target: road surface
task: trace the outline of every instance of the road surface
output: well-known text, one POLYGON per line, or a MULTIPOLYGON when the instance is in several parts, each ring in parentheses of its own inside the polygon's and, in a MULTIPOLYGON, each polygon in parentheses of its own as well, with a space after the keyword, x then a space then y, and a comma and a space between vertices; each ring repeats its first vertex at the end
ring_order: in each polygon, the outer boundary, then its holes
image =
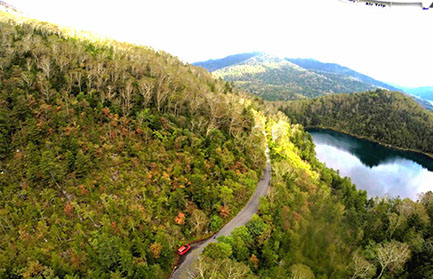
MULTIPOLYGON (((266 154, 267 160, 262 179, 259 182, 253 194, 248 202, 242 210, 228 223, 216 234, 216 239, 220 236, 226 236, 230 235, 235 228, 246 224, 258 210, 260 196, 265 196, 269 187, 270 183, 271 176, 270 171, 271 169, 269 157, 269 151, 270 150, 266 149, 266 154)), ((172 275, 171 279, 177 279, 181 278, 181 275, 185 273, 186 275, 191 269, 191 265, 198 257, 204 249, 208 244, 214 242, 218 241, 212 237, 207 240, 203 242, 191 245, 191 251, 184 255, 182 260, 180 264, 172 275)))

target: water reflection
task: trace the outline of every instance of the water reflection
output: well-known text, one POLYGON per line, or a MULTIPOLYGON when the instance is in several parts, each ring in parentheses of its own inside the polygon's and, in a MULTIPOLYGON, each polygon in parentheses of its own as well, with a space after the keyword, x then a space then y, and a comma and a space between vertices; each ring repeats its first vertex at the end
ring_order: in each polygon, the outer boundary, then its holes
POLYGON ((328 167, 339 170, 341 175, 350 177, 352 181, 358 188, 366 190, 369 196, 383 196, 387 195, 391 197, 399 196, 403 198, 408 197, 416 200, 419 193, 433 190, 433 162, 428 157, 412 153, 393 150, 368 141, 358 139, 342 134, 326 130, 309 130, 313 137, 313 140, 316 145, 316 151, 318 159, 322 162, 326 163, 328 167))

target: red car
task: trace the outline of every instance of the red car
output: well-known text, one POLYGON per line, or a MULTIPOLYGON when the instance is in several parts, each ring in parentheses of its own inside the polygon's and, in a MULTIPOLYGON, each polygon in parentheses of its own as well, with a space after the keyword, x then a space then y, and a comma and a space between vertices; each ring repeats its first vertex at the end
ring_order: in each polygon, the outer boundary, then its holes
POLYGON ((179 251, 177 251, 180 256, 184 255, 186 253, 190 250, 190 245, 186 244, 182 246, 177 250, 179 251))

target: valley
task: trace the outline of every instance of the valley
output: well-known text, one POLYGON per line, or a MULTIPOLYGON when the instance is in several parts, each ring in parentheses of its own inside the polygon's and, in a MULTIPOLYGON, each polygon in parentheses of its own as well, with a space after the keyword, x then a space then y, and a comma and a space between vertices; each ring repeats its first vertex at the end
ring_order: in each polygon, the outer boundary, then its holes
MULTIPOLYGON (((149 278, 212 279, 357 278, 429 278, 433 276, 433 194, 431 186, 433 165, 433 115, 411 97, 384 83, 340 65, 309 59, 289 59, 258 52, 246 53, 190 64, 168 52, 30 18, 8 9, 0 14, 0 278, 149 278), (185 254, 176 252, 186 243, 197 249, 185 254)), ((157 25, 151 25, 160 34, 166 35, 157 25)), ((183 45, 181 39, 171 45, 183 45)))

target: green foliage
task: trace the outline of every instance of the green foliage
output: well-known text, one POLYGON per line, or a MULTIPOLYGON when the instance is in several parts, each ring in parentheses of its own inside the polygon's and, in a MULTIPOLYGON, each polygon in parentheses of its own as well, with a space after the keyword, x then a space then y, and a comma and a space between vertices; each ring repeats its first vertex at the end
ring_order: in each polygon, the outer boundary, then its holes
POLYGON ((213 259, 209 257, 205 256, 200 256, 198 260, 193 264, 193 271, 186 275, 180 278, 184 279, 189 278, 189 279, 198 278, 196 279, 204 278, 227 279, 253 279, 258 277, 254 275, 246 264, 239 262, 231 262, 228 258, 218 259, 213 259))
POLYGON ((262 53, 253 53, 239 56, 242 59, 237 60, 238 56, 228 57, 224 59, 208 61, 194 64, 211 70, 218 77, 233 83, 238 87, 269 100, 290 100, 303 99, 326 95, 331 93, 354 92, 364 91, 373 89, 376 87, 368 83, 363 82, 350 76, 329 72, 310 70, 300 67, 284 59, 272 56, 262 53), (224 67, 218 67, 219 64, 224 67))
POLYGON ((213 259, 222 259, 230 257, 232 254, 232 247, 230 244, 223 242, 220 242, 216 243, 210 243, 205 249, 203 253, 207 256, 213 259))
MULTIPOLYGON (((221 237, 207 247, 195 269, 206 278, 214 274, 218 278, 286 278, 290 277, 323 278, 430 278, 433 273, 433 192, 426 193, 416 202, 406 199, 367 199, 366 191, 358 191, 351 181, 318 162, 310 135, 282 114, 269 112, 266 117, 258 110, 260 103, 237 91, 231 84, 215 79, 203 70, 185 64, 169 54, 118 42, 71 38, 68 32, 50 24, 35 22, 1 13, 0 62, 0 130, 2 134, 0 145, 0 276, 8 278, 163 278, 169 275, 178 245, 217 231, 230 213, 239 211, 254 189, 265 162, 263 133, 266 128, 272 164, 272 185, 267 197, 261 200, 259 211, 246 226, 235 229, 229 237, 221 237)), ((420 150, 429 152, 429 135, 427 129, 432 117, 401 95, 382 91, 354 95, 378 124, 372 128, 382 132, 377 139, 387 139, 389 131, 383 130, 384 114, 401 121, 401 139, 409 133, 428 137, 420 150), (387 108, 373 105, 381 102, 393 105, 395 114, 387 108)), ((298 103, 285 113, 298 123, 306 107, 314 113, 323 109, 348 119, 351 102, 345 103, 346 95, 330 96, 342 110, 321 99, 298 103)), ((306 117, 308 126, 317 119, 306 117)), ((272 67, 279 63, 269 61, 272 67)))
POLYGON ((428 278, 432 273, 431 245, 432 233, 433 193, 430 192, 420 196, 420 201, 416 202, 406 199, 367 199, 366 191, 358 191, 348 178, 342 178, 333 170, 327 168, 316 159, 312 139, 298 124, 290 125, 286 116, 278 114, 269 117, 267 125, 268 143, 270 150, 272 169, 272 185, 267 197, 260 201, 259 211, 246 226, 234 230, 230 236, 218 238, 219 243, 229 244, 232 249, 231 262, 241 262, 249 265, 252 272, 263 278, 428 278))
POLYGON ((382 90, 377 90, 363 93, 332 95, 311 100, 280 103, 279 107, 293 122, 302 124, 306 127, 321 127, 333 129, 394 147, 424 152, 433 155, 433 114, 425 110, 410 98, 401 93, 382 90))
POLYGON ((258 181, 256 173, 261 172, 265 161, 263 128, 264 117, 250 97, 218 80, 204 70, 185 64, 169 54, 144 47, 99 38, 78 32, 75 38, 71 30, 1 12, 0 17, 0 173, 0 278, 163 278, 170 274, 178 246, 216 231, 222 226, 221 205, 228 212, 236 212, 244 205, 258 181))
POLYGON ((211 219, 210 228, 213 231, 218 231, 221 227, 223 223, 223 219, 222 219, 217 215, 213 215, 211 219))

